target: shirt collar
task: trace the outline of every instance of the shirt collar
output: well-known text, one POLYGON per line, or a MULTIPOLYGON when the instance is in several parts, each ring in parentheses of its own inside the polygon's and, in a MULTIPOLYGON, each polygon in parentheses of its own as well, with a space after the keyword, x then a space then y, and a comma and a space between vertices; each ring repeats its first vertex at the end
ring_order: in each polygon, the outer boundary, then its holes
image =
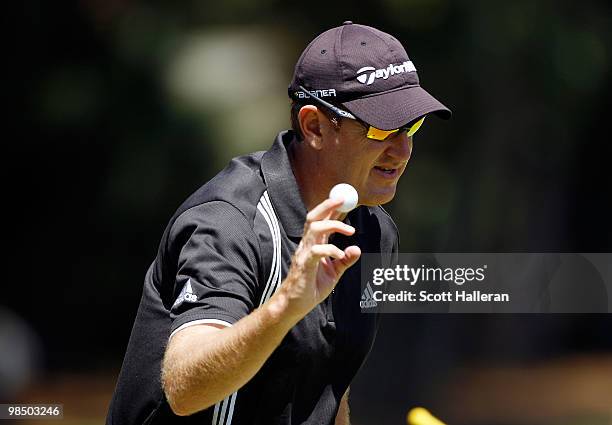
POLYGON ((294 140, 294 132, 290 130, 279 133, 270 149, 264 153, 262 160, 261 167, 264 179, 275 211, 278 215, 288 236, 295 237, 301 237, 303 233, 303 227, 306 217, 307 211, 301 196, 290 162, 287 150, 288 145, 294 140))
MULTIPOLYGON (((262 173, 275 211, 279 217, 287 235, 291 237, 301 237, 303 233, 303 228, 306 218, 307 210, 301 197, 299 188, 292 169, 287 150, 290 143, 295 139, 294 131, 288 130, 279 133, 270 149, 264 153, 261 164, 262 173)), ((371 208, 361 206, 350 212, 344 221, 356 227, 356 234, 364 233, 366 220, 372 213, 371 208)))

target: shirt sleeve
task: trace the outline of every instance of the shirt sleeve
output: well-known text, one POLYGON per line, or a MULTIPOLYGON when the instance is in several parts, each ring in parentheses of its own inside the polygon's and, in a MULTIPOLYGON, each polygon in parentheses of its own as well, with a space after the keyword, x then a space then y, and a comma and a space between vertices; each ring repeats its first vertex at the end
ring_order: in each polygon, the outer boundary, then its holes
POLYGON ((172 321, 171 336, 179 330, 195 324, 208 323, 229 326, 248 314, 254 309, 259 277, 259 247, 257 238, 250 224, 242 213, 229 203, 222 201, 212 201, 189 209, 178 217, 171 229, 171 238, 178 253, 177 271, 173 294, 174 300, 170 313, 172 321))

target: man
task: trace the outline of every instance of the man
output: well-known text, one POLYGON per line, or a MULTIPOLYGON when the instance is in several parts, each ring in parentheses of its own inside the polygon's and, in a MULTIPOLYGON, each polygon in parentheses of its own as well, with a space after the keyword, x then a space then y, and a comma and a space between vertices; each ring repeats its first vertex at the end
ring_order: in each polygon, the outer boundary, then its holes
POLYGON ((379 318, 374 314, 360 314, 361 291, 359 267, 355 265, 362 252, 381 253, 381 265, 387 267, 398 247, 397 228, 381 206, 395 196, 397 183, 411 155, 412 136, 429 113, 448 117, 451 112, 419 86, 416 70, 398 40, 374 28, 347 23, 327 31, 312 41, 298 60, 289 92, 292 101, 292 130, 280 133, 270 150, 234 159, 222 172, 195 192, 178 210, 165 230, 156 259, 147 272, 143 295, 106 423, 116 424, 348 424, 348 387, 372 346, 379 318), (335 211, 343 201, 327 199, 330 189, 341 181, 352 185, 358 190, 360 207, 345 215, 335 211))

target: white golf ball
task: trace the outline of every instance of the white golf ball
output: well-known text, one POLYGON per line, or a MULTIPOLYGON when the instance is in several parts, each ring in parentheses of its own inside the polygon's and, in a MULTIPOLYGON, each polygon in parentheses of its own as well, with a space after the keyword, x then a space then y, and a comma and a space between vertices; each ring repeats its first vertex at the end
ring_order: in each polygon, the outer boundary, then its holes
POLYGON ((343 204, 336 210, 343 213, 347 213, 354 209, 357 205, 358 201, 358 194, 355 188, 349 184, 345 183, 339 183, 332 188, 329 195, 329 199, 343 199, 343 204))

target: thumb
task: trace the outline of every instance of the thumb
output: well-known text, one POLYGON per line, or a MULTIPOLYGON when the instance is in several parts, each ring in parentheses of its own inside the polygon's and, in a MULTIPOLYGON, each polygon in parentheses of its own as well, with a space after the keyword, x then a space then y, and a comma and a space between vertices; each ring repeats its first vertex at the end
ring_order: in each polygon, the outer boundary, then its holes
POLYGON ((355 264, 360 257, 361 251, 359 247, 355 246, 348 246, 344 251, 345 255, 342 259, 338 259, 333 262, 335 270, 337 274, 338 280, 346 270, 354 264, 355 264))

